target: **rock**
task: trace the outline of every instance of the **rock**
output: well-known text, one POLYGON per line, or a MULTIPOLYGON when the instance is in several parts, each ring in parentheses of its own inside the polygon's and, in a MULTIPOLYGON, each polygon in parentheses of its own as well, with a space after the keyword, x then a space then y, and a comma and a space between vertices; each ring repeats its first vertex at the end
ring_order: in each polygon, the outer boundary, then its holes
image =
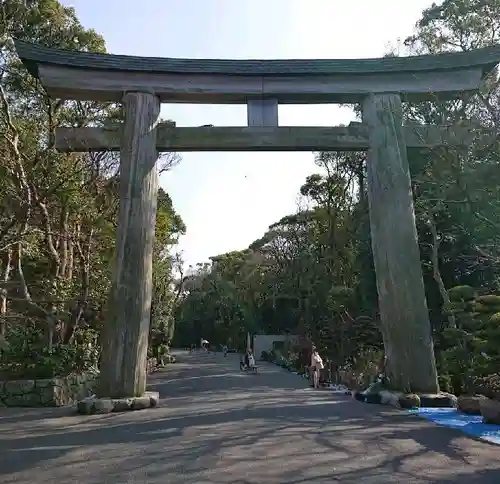
POLYGON ((134 410, 139 410, 143 409, 148 408, 151 406, 150 397, 148 396, 144 396, 142 397, 136 397, 133 399, 132 408, 134 410))
POLYGON ((54 391, 54 387, 52 386, 37 386, 37 392, 40 396, 40 401, 41 405, 46 406, 52 406, 54 402, 55 393, 54 391))
POLYGON ((464 396, 466 395, 457 397, 457 406, 460 411, 467 414, 474 415, 481 415, 480 404, 481 400, 487 399, 488 398, 482 395, 474 396, 464 396))
POLYGON ((95 375, 86 373, 77 375, 70 375, 66 377, 50 379, 26 380, 13 380, 0 382, 0 397, 7 406, 38 407, 43 406, 48 407, 69 405, 83 398, 89 394, 89 390, 94 385, 95 379, 95 375))
POLYGON ((356 400, 366 403, 373 404, 379 404, 384 403, 381 395, 384 391, 384 383, 381 381, 376 381, 371 384, 363 391, 355 391, 353 395, 356 400))
POLYGON ((127 411, 132 410, 133 400, 132 398, 126 398, 122 399, 114 399, 112 400, 113 404, 113 412, 123 412, 127 411))
POLYGON ((457 408, 457 397, 449 393, 442 392, 437 394, 427 394, 419 393, 421 407, 428 408, 439 408, 437 407, 446 408, 457 408))
POLYGON ((396 392, 387 390, 381 390, 380 393, 381 401, 380 403, 384 405, 389 405, 400 408, 398 407, 400 407, 399 399, 404 395, 400 392, 396 392))
POLYGON ((153 357, 154 358, 148 358, 147 363, 147 372, 148 374, 152 373, 156 371, 158 366, 158 363, 157 359, 153 357))
POLYGON ((150 401, 150 407, 156 407, 159 403, 159 398, 160 400, 159 393, 160 392, 146 392, 145 395, 145 397, 149 397, 150 401))
POLYGON ((13 380, 11 381, 6 381, 4 387, 4 392, 10 396, 14 396, 21 395, 29 393, 34 390, 35 384, 35 380, 13 380))
POLYGON ((480 408, 480 412, 483 418, 483 422, 487 424, 495 424, 500 425, 500 402, 495 400, 489 399, 481 399, 479 402, 480 408))
POLYGON ((157 406, 159 402, 159 392, 145 392, 144 396, 139 397, 119 398, 96 398, 93 394, 93 396, 85 398, 77 403, 77 413, 89 415, 95 413, 102 414, 113 412, 125 412, 133 410, 139 410, 157 406))
POLYGON ((93 414, 95 410, 94 403, 95 399, 93 398, 87 398, 77 402, 77 412, 80 414, 88 415, 93 414))
POLYGON ((373 382, 363 393, 366 395, 380 394, 380 391, 384 389, 384 385, 381 381, 377 381, 373 382))
POLYGON ((399 400, 399 406, 404 409, 411 409, 420 407, 421 402, 419 396, 415 394, 406 394, 404 395, 399 397, 398 402, 399 400))
POLYGON ((380 394, 367 394, 369 395, 365 395, 365 402, 369 404, 380 404, 382 403, 382 399, 380 394))
POLYGON ((102 414, 104 414, 112 412, 114 407, 114 404, 112 399, 102 398, 98 398, 94 400, 94 409, 95 413, 102 414))

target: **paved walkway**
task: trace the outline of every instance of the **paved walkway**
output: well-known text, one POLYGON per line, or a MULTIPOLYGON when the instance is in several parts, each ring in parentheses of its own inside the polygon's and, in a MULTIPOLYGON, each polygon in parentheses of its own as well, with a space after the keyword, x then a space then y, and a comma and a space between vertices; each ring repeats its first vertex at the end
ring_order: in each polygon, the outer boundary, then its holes
POLYGON ((477 484, 500 483, 500 448, 468 438, 456 431, 439 427, 413 416, 383 407, 362 404, 349 398, 307 388, 307 381, 271 365, 263 365, 259 375, 241 374, 236 356, 191 356, 182 354, 179 362, 151 379, 151 386, 160 391, 163 399, 159 408, 144 411, 86 417, 72 415, 68 409, 38 410, 0 409, 0 482, 4 484, 35 484, 42 483, 75 484, 126 484, 130 483, 165 484, 191 483, 272 484, 326 483, 339 482, 344 484, 433 483, 477 484))

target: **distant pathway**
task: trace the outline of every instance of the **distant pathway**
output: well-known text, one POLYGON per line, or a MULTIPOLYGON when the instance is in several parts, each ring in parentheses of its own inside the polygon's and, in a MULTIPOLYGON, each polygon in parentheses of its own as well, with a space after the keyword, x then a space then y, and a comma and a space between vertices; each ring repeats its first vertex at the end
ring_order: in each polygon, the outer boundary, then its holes
POLYGON ((260 375, 241 374, 236 356, 192 355, 181 353, 179 363, 151 377, 151 387, 160 391, 163 399, 160 407, 152 410, 86 417, 72 415, 68 409, 42 410, 0 409, 0 483, 5 484, 130 484, 134 483, 157 484, 204 483, 257 484, 341 483, 345 484, 432 483, 479 484, 500 484, 500 448, 471 439, 454 430, 437 427, 428 422, 395 410, 363 404, 346 397, 309 389, 305 380, 269 364, 262 364, 260 375))

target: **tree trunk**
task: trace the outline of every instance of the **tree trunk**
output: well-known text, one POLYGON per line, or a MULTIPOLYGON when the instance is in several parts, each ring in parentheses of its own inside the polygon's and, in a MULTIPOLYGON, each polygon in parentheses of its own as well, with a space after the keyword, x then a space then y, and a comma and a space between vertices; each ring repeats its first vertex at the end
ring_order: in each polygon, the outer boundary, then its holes
MULTIPOLYGON (((442 278, 439 266, 439 256, 440 240, 438 236, 437 229, 435 224, 433 215, 429 212, 428 217, 427 224, 432 235, 431 256, 433 271, 433 277, 438 287, 444 305, 451 305, 451 301, 442 278)), ((447 316, 449 328, 456 328, 456 319, 453 313, 447 316)))
POLYGON ((120 203, 116 249, 116 261, 110 300, 110 317, 104 327, 99 395, 111 397, 137 396, 143 394, 146 388, 146 366, 152 292, 152 262, 155 228, 158 181, 158 176, 155 166, 158 155, 156 148, 156 126, 160 108, 159 100, 153 93, 125 93, 123 100, 125 119, 121 149, 120 182, 120 203))
POLYGON ((61 261, 60 270, 60 277, 67 280, 67 273, 69 254, 69 250, 68 243, 70 239, 69 224, 69 211, 66 205, 64 205, 61 210, 60 220, 59 235, 59 247, 61 256, 60 257, 61 261))
POLYGON ((422 274, 406 148, 402 128, 401 98, 396 94, 369 95, 363 103, 363 119, 370 129, 370 147, 367 164, 367 180, 372 246, 377 283, 381 321, 385 335, 384 341, 387 360, 387 372, 393 386, 401 391, 438 392, 437 373, 430 325, 422 274))
MULTIPOLYGON (((7 312, 7 288, 1 287, 0 290, 0 336, 5 336, 6 332, 6 321, 5 317, 7 312)), ((12 269, 12 248, 8 248, 5 253, 4 263, 2 267, 3 271, 2 278, 2 282, 9 282, 12 269)))

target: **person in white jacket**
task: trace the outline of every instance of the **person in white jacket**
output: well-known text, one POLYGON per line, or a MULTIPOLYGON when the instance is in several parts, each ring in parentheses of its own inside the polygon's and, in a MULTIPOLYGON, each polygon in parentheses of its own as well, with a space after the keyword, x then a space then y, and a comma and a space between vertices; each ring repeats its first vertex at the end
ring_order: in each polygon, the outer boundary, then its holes
POLYGON ((253 368, 256 366, 255 359, 255 358, 251 349, 249 349, 248 352, 248 364, 249 368, 253 368))
POLYGON ((320 370, 324 369, 324 363, 317 350, 316 347, 313 347, 311 357, 311 369, 313 380, 313 388, 319 388, 319 384, 320 370))

